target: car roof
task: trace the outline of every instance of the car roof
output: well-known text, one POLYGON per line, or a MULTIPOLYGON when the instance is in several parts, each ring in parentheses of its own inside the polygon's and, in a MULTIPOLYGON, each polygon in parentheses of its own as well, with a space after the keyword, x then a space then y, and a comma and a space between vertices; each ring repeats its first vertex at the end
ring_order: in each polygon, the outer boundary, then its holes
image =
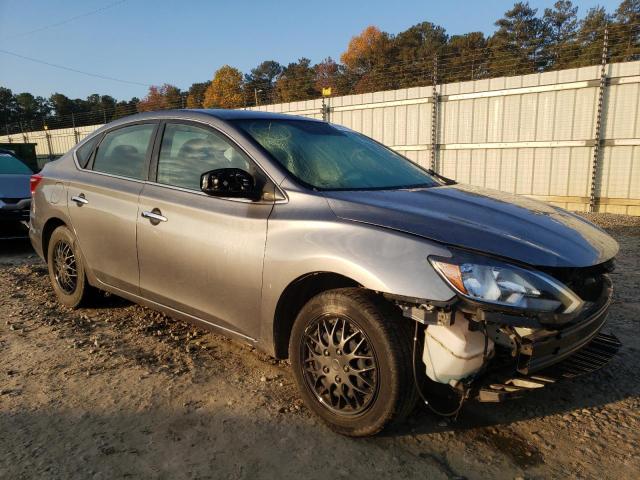
POLYGON ((250 110, 214 109, 171 109, 140 113, 122 118, 113 123, 124 123, 137 120, 152 119, 178 119, 201 118, 204 116, 209 116, 224 121, 248 119, 297 120, 317 122, 321 121, 313 118, 262 111, 250 110))

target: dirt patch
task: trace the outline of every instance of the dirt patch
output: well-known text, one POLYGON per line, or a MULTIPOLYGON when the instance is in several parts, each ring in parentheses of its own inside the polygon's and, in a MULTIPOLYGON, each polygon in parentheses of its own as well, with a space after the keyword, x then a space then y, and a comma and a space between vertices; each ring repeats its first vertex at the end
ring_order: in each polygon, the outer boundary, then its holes
POLYGON ((59 306, 49 286, 46 268, 24 243, 0 247, 0 478, 268 478, 302 476, 307 479, 392 477, 397 478, 639 478, 640 460, 636 450, 640 440, 640 343, 637 330, 640 313, 640 219, 606 216, 595 216, 622 244, 615 277, 616 293, 608 328, 622 339, 624 347, 608 367, 592 375, 554 386, 505 405, 469 405, 455 422, 445 421, 419 409, 404 425, 373 439, 353 440, 334 435, 305 409, 298 397, 288 366, 250 348, 114 297, 104 297, 92 308, 73 311, 59 306))

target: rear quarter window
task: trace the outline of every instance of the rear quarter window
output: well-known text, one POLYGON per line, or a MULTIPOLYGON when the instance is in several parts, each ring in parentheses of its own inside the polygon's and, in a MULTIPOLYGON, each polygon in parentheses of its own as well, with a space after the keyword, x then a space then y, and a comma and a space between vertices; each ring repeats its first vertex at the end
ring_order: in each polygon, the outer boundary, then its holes
POLYGON ((75 151, 78 163, 81 168, 86 168, 88 164, 99 137, 98 135, 85 143, 75 151))

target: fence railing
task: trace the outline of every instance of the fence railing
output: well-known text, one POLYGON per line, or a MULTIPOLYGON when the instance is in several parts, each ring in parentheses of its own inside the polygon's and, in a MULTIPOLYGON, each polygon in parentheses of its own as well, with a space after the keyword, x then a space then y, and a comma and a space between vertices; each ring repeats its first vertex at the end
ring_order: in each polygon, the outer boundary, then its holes
MULTIPOLYGON (((340 124, 370 136, 403 154, 415 162, 461 182, 532 196, 572 210, 595 211, 640 215, 640 61, 591 66, 533 74, 441 84, 260 106, 252 109, 313 117, 340 124)), ((62 154, 101 124, 84 127, 21 133, 0 137, 0 142, 35 142, 39 156, 49 159, 62 154)))

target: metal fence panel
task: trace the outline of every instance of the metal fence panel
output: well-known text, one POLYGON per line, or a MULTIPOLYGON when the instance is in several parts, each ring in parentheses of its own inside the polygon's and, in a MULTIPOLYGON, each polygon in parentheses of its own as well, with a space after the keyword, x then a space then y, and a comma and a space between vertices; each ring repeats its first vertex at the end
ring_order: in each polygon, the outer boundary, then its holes
MULTIPOLYGON (((574 210, 585 210, 589 208, 601 66, 594 66, 518 76, 485 79, 438 85, 436 163, 439 172, 458 181, 535 197, 574 210)), ((607 81, 604 92, 602 139, 595 182, 598 211, 640 215, 640 61, 606 65, 607 81)), ((425 86, 396 90, 357 94, 327 99, 330 121, 351 128, 386 144, 423 166, 430 167, 433 101, 432 87, 425 86)), ((0 142, 36 142, 38 157, 60 156, 101 124, 93 126, 1 136, 0 142)), ((322 99, 310 100, 252 107, 256 110, 285 113, 323 119, 322 99)))

